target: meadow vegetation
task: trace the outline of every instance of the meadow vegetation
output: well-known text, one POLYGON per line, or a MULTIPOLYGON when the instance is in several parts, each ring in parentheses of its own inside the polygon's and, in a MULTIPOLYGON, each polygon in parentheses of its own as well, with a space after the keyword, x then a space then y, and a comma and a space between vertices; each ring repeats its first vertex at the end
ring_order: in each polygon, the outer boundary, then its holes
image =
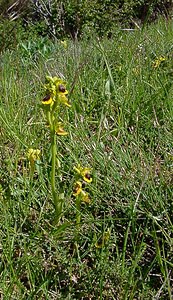
POLYGON ((45 37, 19 42, 15 48, 2 51, 0 63, 0 209, 0 291, 1 299, 100 299, 131 300, 136 299, 171 300, 173 296, 173 202, 172 194, 173 174, 173 90, 172 86, 173 72, 173 47, 172 43, 173 23, 160 19, 156 23, 129 31, 116 28, 112 33, 111 40, 107 37, 98 38, 93 32, 85 35, 79 40, 50 40, 45 37), (58 162, 55 172, 56 189, 63 200, 63 209, 59 222, 54 223, 55 215, 50 181, 51 165, 51 139, 42 104, 45 95, 43 86, 47 75, 65 80, 70 108, 63 107, 59 116, 68 134, 57 137, 58 162), (74 186, 76 178, 74 167, 80 165, 91 170, 92 182, 84 187, 89 196, 89 200, 77 207, 74 186), (28 157, 28 149, 39 149, 39 159, 34 160, 35 169, 31 171, 31 163, 28 157))

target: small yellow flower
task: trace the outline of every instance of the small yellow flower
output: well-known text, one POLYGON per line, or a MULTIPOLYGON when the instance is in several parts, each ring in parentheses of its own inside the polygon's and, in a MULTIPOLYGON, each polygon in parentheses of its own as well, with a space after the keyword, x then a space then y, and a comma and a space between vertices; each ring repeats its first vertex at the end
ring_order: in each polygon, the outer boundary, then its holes
POLYGON ((81 201, 86 203, 90 203, 90 199, 88 193, 83 190, 82 187, 82 183, 79 181, 77 181, 74 186, 73 192, 73 196, 77 197, 80 196, 80 199, 81 201))
POLYGON ((79 165, 76 167, 74 167, 74 169, 78 174, 82 176, 83 180, 87 182, 87 183, 91 183, 92 182, 92 178, 90 174, 91 170, 89 168, 85 167, 84 168, 79 165))
POLYGON ((34 149, 30 148, 28 151, 27 156, 31 166, 33 168, 35 164, 35 161, 40 160, 41 151, 38 149, 34 149))
POLYGON ((31 159, 31 157, 34 161, 39 160, 40 160, 40 156, 41 152, 39 149, 34 149, 30 148, 28 151, 27 155, 28 159, 31 159))
POLYGON ((57 93, 58 99, 59 102, 66 105, 66 106, 71 107, 70 103, 68 102, 68 98, 65 96, 68 94, 68 90, 67 92, 66 87, 64 83, 59 81, 58 81, 56 85, 57 89, 57 93))
POLYGON ((66 50, 67 48, 67 41, 65 40, 63 41, 61 41, 61 43, 66 50))
POLYGON ((73 193, 74 196, 78 196, 82 191, 82 183, 79 181, 77 181, 74 186, 73 193))
POLYGON ((156 59, 153 63, 153 68, 158 68, 162 62, 166 60, 166 58, 162 56, 160 56, 160 57, 156 59))
POLYGON ((56 130, 55 130, 57 135, 59 135, 63 136, 68 135, 68 132, 64 131, 64 130, 62 122, 58 122, 56 125, 56 130))
POLYGON ((46 105, 50 105, 53 101, 53 99, 51 95, 47 95, 43 98, 42 103, 42 104, 46 105))

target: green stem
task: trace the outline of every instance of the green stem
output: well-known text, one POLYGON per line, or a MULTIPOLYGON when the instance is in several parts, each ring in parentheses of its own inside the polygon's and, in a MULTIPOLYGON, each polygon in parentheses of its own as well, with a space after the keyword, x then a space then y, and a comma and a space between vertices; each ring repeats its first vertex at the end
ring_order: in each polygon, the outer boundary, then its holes
POLYGON ((76 225, 74 237, 75 241, 74 246, 74 254, 76 253, 79 257, 78 241, 79 233, 81 218, 81 214, 80 210, 81 202, 80 196, 77 196, 76 199, 76 225))
POLYGON ((80 196, 79 195, 76 199, 76 224, 77 236, 78 234, 79 229, 80 225, 81 219, 81 214, 80 210, 81 202, 80 196))
POLYGON ((56 222, 58 222, 62 211, 62 203, 61 198, 60 200, 57 193, 56 192, 55 181, 55 177, 56 159, 57 154, 56 141, 56 136, 55 131, 53 128, 51 131, 51 153, 52 157, 51 174, 51 183, 52 195, 54 203, 55 210, 56 216, 56 222))
POLYGON ((46 115, 48 124, 50 127, 51 132, 53 128, 53 127, 51 115, 51 113, 49 110, 46 115))
POLYGON ((51 133, 51 154, 52 158, 51 175, 51 184, 53 200, 54 200, 55 210, 57 207, 57 201, 55 185, 55 174, 56 158, 56 138, 54 130, 52 128, 51 133))
POLYGON ((58 197, 58 195, 56 192, 55 178, 56 162, 57 150, 56 139, 56 135, 51 112, 48 112, 47 114, 47 118, 50 128, 51 147, 51 188, 52 194, 55 210, 56 218, 56 222, 58 222, 62 211, 62 204, 58 197))

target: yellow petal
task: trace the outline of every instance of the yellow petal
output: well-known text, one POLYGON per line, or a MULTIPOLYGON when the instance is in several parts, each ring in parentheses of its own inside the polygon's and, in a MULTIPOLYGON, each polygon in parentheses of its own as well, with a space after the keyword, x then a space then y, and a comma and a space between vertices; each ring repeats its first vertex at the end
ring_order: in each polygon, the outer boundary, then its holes
POLYGON ((68 135, 68 132, 64 131, 64 129, 59 127, 59 128, 56 129, 56 134, 61 136, 65 136, 68 135))

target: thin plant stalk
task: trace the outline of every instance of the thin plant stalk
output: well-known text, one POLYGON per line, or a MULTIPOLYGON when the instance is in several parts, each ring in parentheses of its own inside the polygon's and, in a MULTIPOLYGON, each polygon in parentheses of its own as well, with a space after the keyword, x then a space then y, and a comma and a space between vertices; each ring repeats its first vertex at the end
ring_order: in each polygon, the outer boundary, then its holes
POLYGON ((80 210, 81 202, 80 196, 76 198, 76 226, 77 232, 78 232, 81 220, 81 214, 80 210))
POLYGON ((47 114, 48 123, 50 124, 50 129, 51 147, 51 190, 54 204, 56 215, 56 221, 58 221, 62 211, 61 206, 62 206, 59 200, 56 190, 55 176, 57 152, 56 137, 56 135, 55 130, 53 125, 53 121, 51 117, 51 113, 49 111, 47 114))
POLYGON ((52 158, 51 167, 51 187, 53 199, 56 212, 58 213, 58 205, 55 183, 55 175, 56 159, 56 155, 57 151, 56 146, 56 136, 53 129, 52 131, 51 129, 51 154, 52 158))

